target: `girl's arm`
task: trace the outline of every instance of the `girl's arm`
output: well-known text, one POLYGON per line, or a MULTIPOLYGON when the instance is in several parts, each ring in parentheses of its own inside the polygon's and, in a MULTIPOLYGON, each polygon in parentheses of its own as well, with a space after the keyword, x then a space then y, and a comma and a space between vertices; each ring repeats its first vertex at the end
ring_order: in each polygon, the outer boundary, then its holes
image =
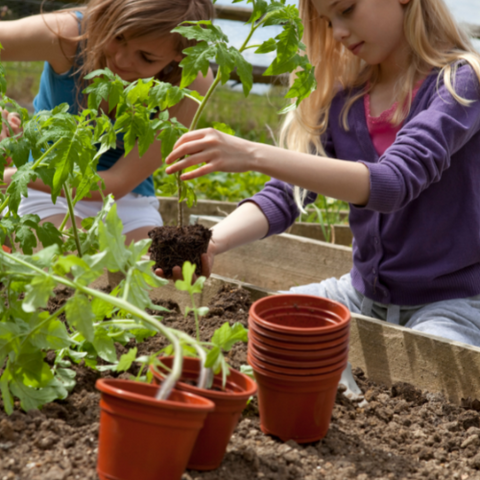
POLYGON ((78 19, 72 12, 64 12, 32 16, 12 21, 2 21, 0 25, 0 42, 3 48, 1 55, 2 61, 48 61, 56 73, 62 74, 71 68, 78 42, 74 39, 79 35, 78 19))
MULTIPOLYGON (((161 142, 155 141, 150 147, 144 155, 140 157, 137 145, 127 156, 121 157, 110 169, 98 172, 105 184, 104 195, 113 194, 117 200, 129 193, 161 166, 162 162, 161 151, 161 142)), ((184 99, 181 103, 174 107, 170 112, 171 116, 177 118, 183 125, 189 126, 199 105, 190 99, 184 99)), ((199 75, 189 88, 196 90, 201 94, 204 95, 213 81, 213 76, 210 70, 206 77, 199 75)), ((40 178, 35 181, 29 183, 29 187, 43 192, 50 193, 50 187, 44 184, 40 178)), ((4 181, 9 185, 11 177, 16 171, 15 168, 5 169, 4 181)), ((102 197, 99 191, 91 191, 91 196, 83 200, 97 201, 101 201, 102 197)))
POLYGON ((199 177, 216 171, 227 172, 239 172, 256 171, 316 193, 358 205, 367 205, 370 193, 369 169, 363 164, 358 162, 345 161, 290 151, 280 148, 248 141, 210 129, 204 129, 185 134, 177 143, 173 151, 166 159, 166 163, 171 165, 165 172, 171 174, 193 165, 206 164, 191 172, 184 173, 181 178, 187 180, 199 177), (183 160, 174 162, 186 155, 190 155, 183 160))

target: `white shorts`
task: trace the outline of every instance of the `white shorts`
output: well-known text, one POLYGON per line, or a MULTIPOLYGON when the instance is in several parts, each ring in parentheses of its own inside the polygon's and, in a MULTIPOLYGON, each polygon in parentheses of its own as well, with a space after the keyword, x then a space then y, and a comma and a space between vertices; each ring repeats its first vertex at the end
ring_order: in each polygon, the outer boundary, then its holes
MULTIPOLYGON (((164 225, 162 219, 158 210, 159 206, 159 202, 157 198, 153 196, 144 196, 134 193, 130 193, 115 202, 117 206, 117 213, 123 224, 123 234, 144 227, 155 227, 164 225)), ((50 194, 28 188, 28 197, 22 197, 18 211, 20 216, 28 214, 35 214, 39 216, 41 220, 57 214, 66 215, 68 210, 68 206, 65 198, 59 196, 53 205, 50 194)), ((99 201, 93 201, 81 200, 74 206, 75 216, 81 219, 94 216, 101 210, 103 203, 99 201)))

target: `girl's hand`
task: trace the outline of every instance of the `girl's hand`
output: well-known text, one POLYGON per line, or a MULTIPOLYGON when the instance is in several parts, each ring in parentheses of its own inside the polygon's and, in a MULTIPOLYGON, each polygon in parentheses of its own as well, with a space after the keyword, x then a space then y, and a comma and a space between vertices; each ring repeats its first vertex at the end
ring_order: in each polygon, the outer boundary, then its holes
POLYGON ((11 168, 5 168, 4 172, 3 183, 6 185, 2 185, 1 188, 2 191, 5 191, 8 187, 10 185, 12 176, 17 172, 16 168, 9 167, 11 168))
POLYGON ((172 165, 165 170, 168 175, 195 165, 207 164, 191 172, 186 172, 181 175, 181 180, 189 180, 200 177, 213 172, 224 172, 237 173, 246 172, 252 169, 255 154, 258 148, 258 144, 223 133, 211 128, 186 133, 177 141, 171 154, 166 158, 165 163, 172 165), (188 154, 188 158, 184 158, 188 154))
MULTIPOLYGON (((208 248, 206 253, 201 255, 202 269, 201 275, 207 278, 211 275, 213 267, 215 253, 215 244, 211 241, 208 248)), ((172 275, 172 279, 174 282, 178 280, 183 280, 183 278, 181 266, 177 266, 173 268, 172 275)), ((165 279, 162 269, 155 269, 155 274, 165 279)), ((194 274, 192 278, 192 282, 195 282, 197 280, 198 276, 194 274)))
MULTIPOLYGON (((21 120, 19 115, 15 112, 11 113, 4 109, 0 109, 2 118, 2 128, 0 134, 0 141, 12 135, 17 135, 22 132, 21 125, 21 120)), ((13 162, 9 156, 6 160, 8 166, 13 162)))

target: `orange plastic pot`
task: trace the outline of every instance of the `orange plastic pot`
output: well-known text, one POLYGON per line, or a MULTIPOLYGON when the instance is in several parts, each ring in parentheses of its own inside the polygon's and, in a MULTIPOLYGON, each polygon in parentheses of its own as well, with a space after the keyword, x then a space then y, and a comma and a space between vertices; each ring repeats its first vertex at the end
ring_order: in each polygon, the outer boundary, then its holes
POLYGON ((253 318, 249 316, 249 327, 255 329, 258 333, 278 341, 286 341, 296 343, 303 343, 308 344, 325 342, 335 340, 342 337, 349 332, 349 324, 334 332, 326 334, 319 334, 306 336, 304 335, 296 335, 289 333, 276 332, 272 329, 268 329, 255 322, 253 318))
MULTIPOLYGON (((257 392, 257 385, 252 379, 238 371, 231 369, 227 379, 225 389, 222 388, 222 377, 220 373, 214 377, 213 389, 200 389, 186 382, 196 383, 200 370, 200 360, 196 358, 185 357, 183 361, 183 368, 181 376, 181 381, 177 382, 176 389, 188 392, 207 398, 215 404, 215 410, 209 413, 192 451, 187 467, 194 470, 213 470, 220 466, 230 439, 249 398, 257 392)), ((172 365, 173 357, 160 357, 161 362, 170 369, 172 365)), ((154 376, 155 382, 160 383, 163 379, 163 375, 151 367, 154 376)))
POLYGON ((100 410, 100 423, 97 470, 100 480, 180 480, 185 469, 193 447, 207 415, 216 406, 209 400, 189 393, 174 390, 167 401, 155 400, 158 386, 124 380, 108 379, 101 379, 96 382, 96 388, 101 391, 100 410))
POLYGON ((263 344, 290 351, 319 352, 335 347, 342 346, 343 348, 348 345, 349 337, 349 331, 343 336, 334 340, 323 342, 319 342, 310 344, 306 343, 297 343, 284 341, 284 342, 275 340, 258 333, 252 325, 249 329, 249 338, 253 338, 258 342, 263 344))
POLYGON ((281 294, 262 298, 253 303, 249 312, 251 321, 264 328, 274 332, 292 335, 301 335, 309 337, 317 335, 326 335, 341 330, 350 323, 350 312, 344 305, 326 298, 311 295, 293 294, 281 294))
POLYGON ((259 352, 272 358, 289 361, 296 361, 300 362, 309 361, 315 361, 333 357, 344 351, 348 347, 348 342, 326 349, 319 349, 311 351, 301 351, 282 349, 265 344, 257 340, 250 329, 249 334, 249 345, 253 345, 259 352))
POLYGON ((257 360, 262 363, 274 365, 280 367, 299 369, 314 369, 329 366, 339 362, 344 361, 348 358, 348 347, 345 348, 337 354, 320 360, 311 361, 307 360, 287 360, 271 357, 268 353, 264 353, 258 350, 251 341, 248 345, 248 352, 257 360))
POLYGON ((302 368, 301 366, 288 368, 289 367, 283 367, 261 361, 252 355, 250 350, 247 355, 248 363, 253 367, 259 367, 266 371, 282 374, 288 376, 304 376, 309 377, 327 374, 340 368, 347 363, 347 355, 337 361, 336 363, 322 367, 316 368, 302 368))
POLYGON ((320 440, 327 434, 333 410, 338 385, 343 368, 325 375, 314 377, 288 377, 265 372, 252 365, 255 378, 258 385, 258 395, 261 429, 264 433, 274 435, 285 441, 292 439, 299 443, 308 443, 320 440))

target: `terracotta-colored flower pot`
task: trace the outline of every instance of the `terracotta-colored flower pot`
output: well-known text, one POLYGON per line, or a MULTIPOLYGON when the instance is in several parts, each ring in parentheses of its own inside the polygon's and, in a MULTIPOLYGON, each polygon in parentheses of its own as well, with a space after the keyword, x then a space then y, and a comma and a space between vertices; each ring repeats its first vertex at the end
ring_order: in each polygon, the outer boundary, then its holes
POLYGON ((346 365, 348 356, 345 356, 337 361, 336 363, 322 367, 316 368, 302 368, 300 364, 298 367, 287 368, 264 362, 253 356, 249 350, 247 357, 247 362, 253 367, 259 367, 266 371, 291 376, 302 376, 309 377, 323 375, 339 369, 342 365, 346 365))
POLYGON ((272 358, 289 361, 297 361, 301 362, 306 361, 315 361, 330 358, 344 351, 348 345, 347 341, 342 344, 330 348, 308 351, 286 350, 288 349, 274 347, 263 343, 257 340, 252 330, 249 330, 249 345, 254 345, 259 352, 272 358))
POLYGON ((97 472, 100 480, 180 480, 184 471, 199 432, 208 413, 215 408, 210 400, 189 393, 174 390, 167 401, 155 400, 158 386, 125 380, 101 379, 96 382, 96 388, 101 391, 100 410, 100 423, 97 472))
POLYGON ((349 338, 349 332, 344 336, 337 339, 326 342, 320 342, 311 344, 305 343, 298 343, 283 341, 285 342, 274 340, 258 333, 254 327, 250 327, 249 330, 249 338, 255 338, 256 341, 263 344, 290 351, 302 351, 317 352, 335 347, 342 346, 343 348, 348 344, 349 338))
POLYGON ((255 329, 256 332, 262 335, 277 341, 286 341, 296 343, 307 343, 305 344, 319 343, 336 340, 344 336, 349 333, 349 323, 341 329, 331 333, 325 334, 320 334, 305 336, 307 335, 298 335, 290 333, 276 332, 274 330, 265 328, 254 321, 253 317, 249 316, 249 328, 255 329))
POLYGON ((264 433, 274 435, 285 441, 292 439, 299 443, 308 443, 317 441, 324 437, 328 430, 334 405, 337 389, 343 368, 325 375, 314 377, 288 377, 264 372, 253 366, 254 375, 258 385, 258 394, 261 428, 264 433))
POLYGON ((268 353, 262 352, 256 348, 252 341, 248 345, 248 350, 251 355, 260 362, 262 363, 293 369, 313 369, 325 367, 343 361, 348 358, 348 347, 345 348, 337 354, 323 359, 313 361, 307 360, 287 360, 271 357, 268 353))
MULTIPOLYGON (((249 398, 257 392, 257 385, 251 378, 231 368, 228 376, 225 390, 222 389, 222 377, 220 373, 214 377, 213 389, 200 389, 186 382, 196 383, 200 369, 200 361, 196 358, 184 357, 181 379, 176 386, 177 390, 186 391, 207 398, 215 404, 215 410, 207 415, 204 426, 200 432, 187 465, 189 469, 200 470, 213 470, 220 466, 230 438, 236 426, 249 398)), ((174 357, 161 357, 160 361, 170 369, 174 357)), ((161 382, 163 377, 152 368, 156 382, 161 382)))
POLYGON ((344 305, 328 299, 311 295, 293 294, 281 294, 262 298, 254 302, 250 309, 249 314, 253 322, 264 328, 274 332, 295 335, 303 335, 309 337, 317 335, 326 335, 342 329, 350 323, 350 312, 344 305))

